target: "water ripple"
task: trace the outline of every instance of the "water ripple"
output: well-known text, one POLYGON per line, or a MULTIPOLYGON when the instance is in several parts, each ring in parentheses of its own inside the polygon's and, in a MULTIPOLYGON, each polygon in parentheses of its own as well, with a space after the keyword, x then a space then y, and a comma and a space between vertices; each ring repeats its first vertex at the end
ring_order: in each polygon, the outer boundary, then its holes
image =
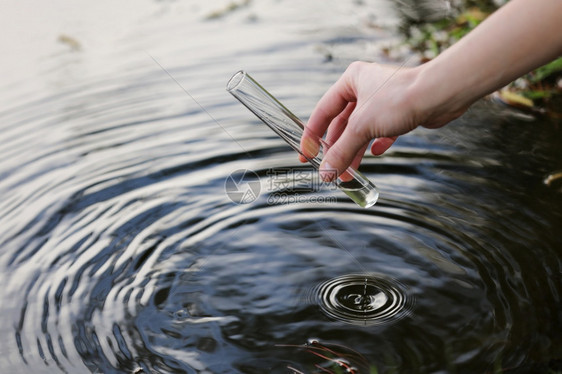
POLYGON ((295 355, 278 345, 300 344, 313 335, 330 347, 346 347, 363 355, 382 371, 417 372, 485 372, 497 367, 546 367, 560 345, 560 305, 562 265, 559 234, 561 197, 552 170, 561 170, 560 135, 547 124, 506 123, 487 108, 479 120, 468 119, 436 132, 421 130, 400 139, 383 158, 366 157, 361 168, 382 189, 379 203, 369 210, 359 209, 341 192, 328 187, 289 189, 281 179, 271 184, 272 173, 289 169, 299 173, 305 186, 313 174, 296 160, 296 155, 224 91, 225 82, 236 69, 246 68, 302 119, 349 62, 344 56, 327 63, 319 50, 343 48, 352 55, 359 55, 368 41, 382 36, 360 20, 371 5, 337 5, 354 8, 351 22, 328 7, 312 2, 293 7, 273 1, 246 7, 219 21, 202 21, 209 6, 171 2, 154 5, 162 9, 101 50, 86 48, 74 55, 51 54, 41 67, 45 80, 1 95, 10 103, 0 110, 0 249, 2 313, 5 317, 0 340, 0 365, 6 372, 123 373, 268 373, 273 368, 315 368, 318 357, 295 355), (259 177, 262 191, 253 203, 235 205, 225 193, 225 182, 232 171, 250 168, 259 177), (149 52, 212 115, 212 119, 145 53, 149 52), (270 199, 283 194, 298 201, 270 199), (322 24, 309 25, 309 16, 322 24), (341 27, 332 32, 333 21, 341 27))
POLYGON ((364 326, 388 323, 406 316, 414 304, 413 299, 408 296, 405 289, 396 281, 383 278, 379 275, 369 274, 349 274, 328 280, 318 286, 315 290, 315 300, 325 314, 336 320, 364 326))

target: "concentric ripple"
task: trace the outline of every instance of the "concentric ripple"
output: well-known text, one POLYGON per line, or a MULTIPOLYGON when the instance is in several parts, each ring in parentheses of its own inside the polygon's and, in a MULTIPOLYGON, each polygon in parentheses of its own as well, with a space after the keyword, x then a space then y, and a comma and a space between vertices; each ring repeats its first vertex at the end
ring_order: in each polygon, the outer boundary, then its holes
POLYGON ((327 280, 318 286, 315 290, 316 297, 322 311, 328 316, 336 320, 352 324, 363 325, 375 325, 389 323, 409 314, 414 304, 414 298, 409 296, 404 286, 397 281, 386 278, 376 274, 349 274, 327 280))
POLYGON ((0 62, 4 74, 0 86, 0 310, 3 320, 0 330, 0 373, 87 373, 232 374, 310 372, 357 368, 356 373, 381 372, 417 373, 556 372, 562 344, 562 194, 560 188, 562 165, 562 132, 544 119, 522 123, 492 115, 493 107, 475 108, 456 125, 433 131, 420 129, 400 138, 383 157, 365 157, 360 168, 381 190, 381 200, 371 209, 358 208, 343 192, 321 183, 314 169, 299 163, 295 153, 224 90, 225 81, 238 69, 246 69, 303 120, 353 59, 386 62, 387 53, 375 52, 391 33, 380 29, 381 21, 392 22, 384 8, 396 2, 385 0, 334 2, 285 0, 233 1, 244 6, 230 12, 217 2, 185 1, 153 1, 118 4, 107 0, 77 3, 67 0, 29 4, 6 0, 3 27, 15 46, 0 62), (227 181, 239 181, 237 170, 255 173, 251 199, 246 200, 227 181), (83 46, 76 50, 56 40, 63 33, 83 46))

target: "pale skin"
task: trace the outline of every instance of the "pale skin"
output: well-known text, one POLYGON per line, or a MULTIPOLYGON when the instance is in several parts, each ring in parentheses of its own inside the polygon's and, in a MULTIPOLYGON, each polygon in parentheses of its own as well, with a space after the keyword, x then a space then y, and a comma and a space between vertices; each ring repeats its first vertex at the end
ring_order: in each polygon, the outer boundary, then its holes
POLYGON ((485 20, 469 34, 431 61, 413 68, 403 68, 363 62, 354 62, 318 102, 309 119, 301 143, 302 152, 310 157, 317 153, 317 139, 325 134, 327 143, 332 145, 325 154, 320 170, 321 177, 329 182, 339 175, 344 179, 346 169, 351 165, 357 167, 372 139, 371 152, 375 155, 382 155, 394 142, 398 136, 405 134, 420 126, 438 129, 463 114, 475 101, 500 88, 524 74, 562 55, 562 0, 511 0, 485 20))

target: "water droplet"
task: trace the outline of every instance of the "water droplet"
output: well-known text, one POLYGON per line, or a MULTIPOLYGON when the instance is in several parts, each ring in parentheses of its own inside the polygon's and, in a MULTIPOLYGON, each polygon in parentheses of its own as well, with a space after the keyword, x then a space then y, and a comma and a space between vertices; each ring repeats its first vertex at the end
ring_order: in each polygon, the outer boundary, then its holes
POLYGON ((315 345, 319 344, 319 339, 315 338, 309 338, 307 341, 306 345, 309 346, 315 345))
POLYGON ((348 323, 366 325, 371 325, 387 323, 407 315, 413 305, 413 299, 407 295, 405 287, 398 282, 378 275, 351 274, 331 279, 319 285, 316 289, 315 295, 322 311, 331 318, 348 323))

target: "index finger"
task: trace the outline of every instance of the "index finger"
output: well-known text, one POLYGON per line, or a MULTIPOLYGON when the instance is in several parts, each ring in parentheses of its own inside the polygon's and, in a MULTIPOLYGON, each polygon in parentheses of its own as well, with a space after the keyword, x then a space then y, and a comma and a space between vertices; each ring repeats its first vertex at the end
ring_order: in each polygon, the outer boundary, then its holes
POLYGON ((315 141, 317 138, 322 138, 331 123, 347 106, 349 102, 355 102, 356 98, 344 74, 328 91, 327 91, 317 104, 304 128, 304 133, 301 140, 301 150, 306 151, 304 146, 307 141, 310 145, 310 140, 304 140, 309 138, 315 141))

